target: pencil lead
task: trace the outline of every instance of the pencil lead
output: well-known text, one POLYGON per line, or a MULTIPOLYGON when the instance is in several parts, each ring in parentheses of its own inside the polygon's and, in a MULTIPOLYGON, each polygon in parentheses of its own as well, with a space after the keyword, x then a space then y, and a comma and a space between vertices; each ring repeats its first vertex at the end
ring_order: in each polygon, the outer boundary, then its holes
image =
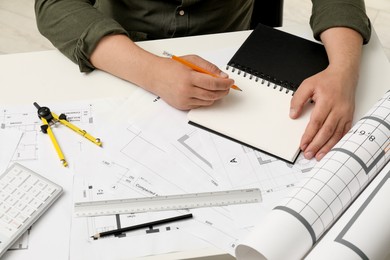
POLYGON ((171 57, 174 55, 166 51, 164 51, 163 54, 164 55, 171 58, 171 57))

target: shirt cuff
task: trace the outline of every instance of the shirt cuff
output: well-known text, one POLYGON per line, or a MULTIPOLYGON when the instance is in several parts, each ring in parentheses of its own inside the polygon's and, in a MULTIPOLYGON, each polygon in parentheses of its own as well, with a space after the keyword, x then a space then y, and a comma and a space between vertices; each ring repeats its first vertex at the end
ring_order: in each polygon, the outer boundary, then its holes
POLYGON ((108 35, 123 34, 127 34, 126 30, 119 24, 111 19, 107 18, 96 22, 90 25, 82 34, 78 40, 73 54, 73 58, 78 65, 81 72, 89 72, 94 70, 95 68, 90 61, 90 57, 92 53, 96 47, 101 38, 108 35))
POLYGON ((353 29, 361 34, 363 38, 363 43, 365 44, 369 42, 371 35, 371 23, 364 10, 352 4, 346 3, 338 3, 340 4, 325 5, 320 9, 314 10, 310 20, 310 24, 313 31, 314 38, 320 41, 320 34, 324 31, 330 28, 335 27, 345 27, 353 29))

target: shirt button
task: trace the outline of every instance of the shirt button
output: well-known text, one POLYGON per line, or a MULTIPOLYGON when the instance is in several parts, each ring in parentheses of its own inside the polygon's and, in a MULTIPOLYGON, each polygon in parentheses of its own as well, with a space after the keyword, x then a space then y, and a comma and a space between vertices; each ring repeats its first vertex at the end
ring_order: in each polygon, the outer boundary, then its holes
POLYGON ((185 14, 184 10, 180 10, 179 13, 180 16, 183 16, 185 14))

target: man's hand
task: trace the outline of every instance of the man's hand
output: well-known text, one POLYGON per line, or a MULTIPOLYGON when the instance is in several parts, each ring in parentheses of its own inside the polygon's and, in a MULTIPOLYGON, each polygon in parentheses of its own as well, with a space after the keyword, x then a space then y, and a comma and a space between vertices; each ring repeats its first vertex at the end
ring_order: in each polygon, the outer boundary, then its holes
POLYGON ((163 57, 157 56, 140 48, 125 35, 110 35, 102 38, 96 47, 90 58, 93 65, 98 68, 135 84, 159 96, 169 104, 177 109, 186 110, 202 106, 208 106, 227 95, 234 81, 228 78, 227 74, 221 72, 216 66, 205 60, 195 55, 190 55, 181 57, 220 77, 215 77, 195 71, 188 67, 172 59, 163 57))
POLYGON ((350 79, 344 73, 327 68, 323 71, 305 80, 300 86, 292 98, 290 116, 296 119, 300 114, 305 103, 311 100, 315 102, 309 123, 301 140, 300 148, 304 153, 305 158, 310 159, 314 157, 319 161, 346 133, 351 127, 353 118, 355 94, 354 82, 349 81, 350 79))
POLYGON ((290 109, 290 117, 295 118, 299 117, 302 111, 304 104, 311 100, 315 102, 309 123, 301 140, 300 148, 304 153, 305 158, 310 159, 314 157, 319 161, 348 131, 352 125, 355 101, 355 89, 357 84, 361 53, 362 43, 362 38, 360 34, 353 30, 347 28, 337 27, 326 30, 321 34, 321 38, 325 46, 329 60, 329 66, 323 71, 305 80, 302 83, 292 98, 290 109))
POLYGON ((181 110, 186 110, 202 106, 208 106, 227 95, 231 87, 234 83, 233 79, 229 79, 227 74, 223 72, 213 64, 195 55, 189 55, 181 57, 219 77, 215 77, 202 73, 196 71, 176 61, 169 58, 161 58, 152 66, 151 70, 155 72, 150 75, 149 88, 169 104, 174 107, 181 110))

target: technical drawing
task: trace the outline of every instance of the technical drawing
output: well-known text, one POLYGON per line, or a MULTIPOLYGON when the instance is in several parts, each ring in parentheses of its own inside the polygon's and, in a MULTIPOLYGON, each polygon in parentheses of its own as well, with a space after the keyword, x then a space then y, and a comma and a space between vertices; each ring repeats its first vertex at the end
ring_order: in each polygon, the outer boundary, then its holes
MULTIPOLYGON (((41 122, 37 115, 36 110, 32 104, 31 106, 14 106, 4 107, 0 109, 0 131, 4 129, 16 129, 22 132, 22 136, 18 145, 15 151, 13 151, 13 156, 11 160, 8 164, 18 161, 24 161, 39 160, 39 137, 41 129, 40 128, 41 122)), ((69 120, 76 122, 87 124, 93 124, 93 104, 73 105, 71 107, 66 108, 66 104, 60 109, 67 115, 69 120)), ((29 244, 30 228, 9 250, 23 250, 28 249, 29 244)))
MULTIPOLYGON (((39 149, 38 138, 39 140, 41 122, 37 115, 36 109, 32 106, 30 107, 9 107, 1 109, 0 120, 0 129, 11 129, 13 128, 23 132, 22 137, 17 149, 14 153, 12 161, 38 160, 39 154, 39 149)), ((59 108, 63 113, 67 115, 69 121, 80 123, 93 124, 92 103, 87 105, 80 105, 79 107, 69 108, 59 108)))
POLYGON ((298 187, 277 208, 285 211, 297 218, 307 229, 314 243, 330 226, 386 164, 390 158, 390 154, 388 150, 389 145, 390 127, 390 91, 386 96, 379 101, 367 114, 367 115, 359 120, 354 126, 328 154, 313 169, 310 176, 305 179, 305 184, 298 187))

